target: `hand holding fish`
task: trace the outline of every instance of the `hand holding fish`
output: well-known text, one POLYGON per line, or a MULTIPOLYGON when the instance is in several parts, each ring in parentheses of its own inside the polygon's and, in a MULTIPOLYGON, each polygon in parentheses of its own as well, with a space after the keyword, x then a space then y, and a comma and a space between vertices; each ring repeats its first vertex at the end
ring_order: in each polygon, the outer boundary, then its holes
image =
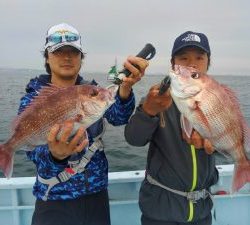
POLYGON ((66 121, 63 125, 62 127, 62 131, 59 141, 57 137, 57 136, 60 130, 60 126, 57 124, 52 127, 47 137, 49 149, 53 157, 58 160, 62 160, 75 153, 80 152, 81 152, 88 143, 88 141, 86 138, 85 131, 83 127, 80 127, 71 141, 68 142, 68 141, 73 129, 73 122, 66 121))
POLYGON ((157 115, 158 113, 162 112, 168 108, 172 103, 172 98, 169 90, 164 93, 165 94, 159 95, 159 89, 160 85, 155 85, 151 87, 147 96, 142 106, 143 109, 148 115, 153 116, 157 115))
POLYGON ((128 77, 124 77, 123 80, 122 84, 120 85, 119 92, 120 97, 124 99, 128 98, 128 95, 129 97, 133 85, 139 81, 141 80, 141 79, 144 75, 145 69, 146 69, 148 65, 148 61, 139 57, 131 56, 129 56, 125 62, 123 66, 131 72, 131 75, 128 77))
POLYGON ((204 149, 207 154, 212 154, 214 151, 214 149, 210 141, 207 139, 202 138, 202 137, 197 131, 193 130, 193 131, 190 138, 187 136, 185 132, 182 132, 182 136, 185 141, 189 144, 193 144, 196 149, 204 149))

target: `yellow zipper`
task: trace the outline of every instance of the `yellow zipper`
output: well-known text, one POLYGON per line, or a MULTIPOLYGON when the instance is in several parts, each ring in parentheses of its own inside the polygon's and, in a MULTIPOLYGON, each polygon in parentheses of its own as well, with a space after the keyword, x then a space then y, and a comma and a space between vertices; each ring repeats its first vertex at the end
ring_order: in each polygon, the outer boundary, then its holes
MULTIPOLYGON (((194 145, 189 146, 191 147, 192 160, 193 168, 193 177, 192 186, 190 190, 191 191, 193 191, 195 188, 197 184, 197 164, 196 151, 194 145)), ((194 212, 194 206, 192 201, 189 201, 189 213, 188 222, 192 221, 193 220, 194 212)))

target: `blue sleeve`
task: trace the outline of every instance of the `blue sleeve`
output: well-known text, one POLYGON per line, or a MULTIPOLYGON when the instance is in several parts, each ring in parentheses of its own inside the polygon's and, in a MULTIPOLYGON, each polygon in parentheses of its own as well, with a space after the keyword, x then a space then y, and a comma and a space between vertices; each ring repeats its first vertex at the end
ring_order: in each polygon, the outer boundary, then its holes
POLYGON ((60 161, 60 164, 59 162, 55 162, 48 148, 48 145, 42 145, 35 147, 36 148, 32 151, 26 152, 27 157, 36 164, 37 169, 37 173, 42 177, 45 178, 49 178, 55 176, 60 172, 66 167, 68 163, 67 160, 60 161))
POLYGON ((115 98, 115 103, 105 112, 104 116, 111 125, 117 126, 127 124, 129 119, 133 112, 135 107, 135 99, 133 91, 131 91, 130 95, 126 100, 122 100, 119 96, 118 93, 115 98))

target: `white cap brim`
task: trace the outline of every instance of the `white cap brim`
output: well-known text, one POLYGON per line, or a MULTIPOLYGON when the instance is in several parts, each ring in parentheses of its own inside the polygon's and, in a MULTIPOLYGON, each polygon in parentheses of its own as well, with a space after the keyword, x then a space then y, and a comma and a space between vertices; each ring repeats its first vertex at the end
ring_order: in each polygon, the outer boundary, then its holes
POLYGON ((72 42, 73 43, 69 42, 61 42, 63 43, 59 43, 49 47, 47 47, 48 52, 51 53, 52 53, 60 48, 64 46, 71 46, 75 48, 80 51, 80 52, 84 54, 84 53, 79 45, 77 45, 72 42))

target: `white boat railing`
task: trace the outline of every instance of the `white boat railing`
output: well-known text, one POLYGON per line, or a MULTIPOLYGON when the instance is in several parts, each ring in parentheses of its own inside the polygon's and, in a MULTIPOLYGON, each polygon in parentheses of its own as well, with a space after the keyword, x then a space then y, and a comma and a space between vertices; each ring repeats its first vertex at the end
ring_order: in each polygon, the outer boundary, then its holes
MULTIPOLYGON (((111 212, 111 217, 112 225, 140 225, 140 211, 138 205, 138 196, 141 182, 146 172, 141 170, 137 171, 115 172, 109 173, 109 192, 111 212)), ((214 195, 214 200, 215 206, 212 213, 217 219, 213 218, 213 225, 250 225, 250 185, 246 184, 240 191, 240 192, 230 196, 230 189, 233 171, 233 165, 224 165, 222 166, 217 166, 220 174, 220 178, 218 184, 212 187, 212 193, 222 194, 220 195, 214 195)), ((18 178, 12 178, 8 180, 4 178, 0 178, 0 225, 30 225, 32 214, 33 214, 35 198, 32 194, 32 187, 35 181, 35 177, 20 177, 18 178)))

